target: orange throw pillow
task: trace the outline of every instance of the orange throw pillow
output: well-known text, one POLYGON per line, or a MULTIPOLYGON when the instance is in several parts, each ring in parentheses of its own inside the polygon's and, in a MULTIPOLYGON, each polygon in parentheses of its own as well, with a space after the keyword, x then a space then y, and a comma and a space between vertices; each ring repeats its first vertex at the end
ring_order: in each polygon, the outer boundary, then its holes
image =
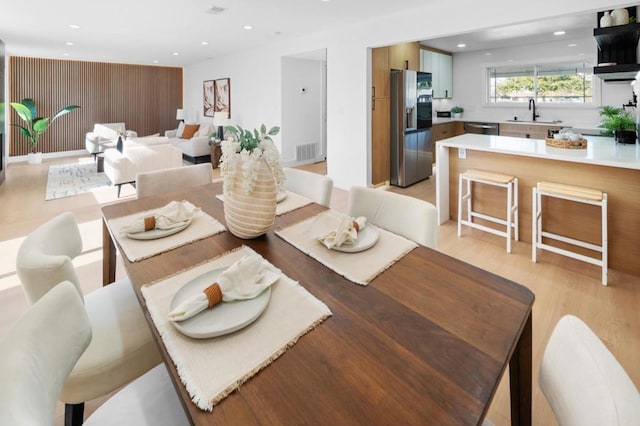
POLYGON ((181 138, 184 139, 191 139, 199 129, 199 125, 195 125, 187 124, 184 128, 181 138))

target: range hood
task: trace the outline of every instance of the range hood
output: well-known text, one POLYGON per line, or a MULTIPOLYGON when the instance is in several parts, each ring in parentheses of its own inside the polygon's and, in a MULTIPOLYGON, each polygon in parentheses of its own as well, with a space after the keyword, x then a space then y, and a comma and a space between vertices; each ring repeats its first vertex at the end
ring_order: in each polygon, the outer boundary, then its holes
POLYGON ((594 67, 593 72, 599 78, 606 82, 627 82, 635 80, 637 75, 640 70, 640 64, 620 64, 622 65, 598 66, 594 67))

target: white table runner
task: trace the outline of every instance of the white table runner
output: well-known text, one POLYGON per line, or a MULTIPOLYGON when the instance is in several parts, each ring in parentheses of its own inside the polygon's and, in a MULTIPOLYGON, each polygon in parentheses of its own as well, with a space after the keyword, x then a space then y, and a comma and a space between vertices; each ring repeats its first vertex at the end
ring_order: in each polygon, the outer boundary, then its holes
POLYGON ((331 210, 327 210, 315 216, 290 226, 277 230, 276 234, 287 242, 349 280, 360 285, 368 285, 373 279, 419 245, 403 237, 375 226, 379 233, 379 239, 374 246, 362 252, 348 253, 328 249, 308 233, 311 224, 321 215, 341 216, 342 214, 331 210))
POLYGON ((141 290, 154 323, 176 367, 181 380, 195 404, 201 409, 211 411, 213 406, 295 344, 299 338, 311 330, 332 314, 328 307, 296 282, 282 274, 278 282, 272 285, 271 299, 264 313, 253 324, 232 334, 209 339, 193 339, 182 334, 167 320, 171 301, 176 292, 189 281, 206 272, 230 265, 252 250, 244 246, 218 258, 187 271, 153 284, 143 286, 141 290))
POLYGON ((184 230, 175 234, 162 238, 151 240, 135 240, 121 234, 120 231, 123 226, 127 225, 137 218, 152 215, 157 209, 147 211, 112 219, 108 221, 109 228, 111 229, 114 237, 120 245, 125 256, 132 262, 136 262, 176 248, 207 237, 217 234, 225 230, 225 226, 209 215, 201 211, 193 219, 190 225, 184 230))

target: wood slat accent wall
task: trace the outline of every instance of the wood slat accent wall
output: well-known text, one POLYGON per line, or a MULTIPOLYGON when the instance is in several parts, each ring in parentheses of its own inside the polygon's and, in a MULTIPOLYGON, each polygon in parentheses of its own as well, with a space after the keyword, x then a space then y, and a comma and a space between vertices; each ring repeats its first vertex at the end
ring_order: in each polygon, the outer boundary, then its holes
MULTIPOLYGON (((168 67, 47 59, 12 56, 9 60, 9 91, 8 102, 19 102, 25 98, 34 98, 38 115, 50 117, 62 107, 76 103, 80 108, 57 120, 40 139, 39 150, 45 153, 80 150, 85 148, 85 134, 93 129, 94 123, 125 122, 127 129, 134 130, 141 136, 157 133, 163 134, 165 130, 176 128, 176 109, 183 107, 183 69, 178 67, 168 67)), ((9 156, 27 155, 29 147, 19 129, 12 126, 10 130, 9 156)), ((24 123, 10 107, 9 123, 19 124, 24 123)))

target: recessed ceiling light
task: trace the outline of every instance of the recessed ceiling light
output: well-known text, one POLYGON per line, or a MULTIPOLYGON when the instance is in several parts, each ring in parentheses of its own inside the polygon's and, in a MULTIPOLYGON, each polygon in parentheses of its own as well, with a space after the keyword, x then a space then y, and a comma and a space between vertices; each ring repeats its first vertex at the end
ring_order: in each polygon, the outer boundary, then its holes
POLYGON ((174 56, 178 56, 179 54, 179 52, 173 52, 172 55, 174 56))
POLYGON ((153 60, 154 65, 155 64, 159 63, 159 61, 157 60, 153 60))
POLYGON ((320 0, 323 2, 328 2, 331 0, 320 0))
POLYGON ((566 32, 562 30, 561 31, 557 31, 553 33, 556 36, 562 35, 566 34, 566 32))
POLYGON ((466 47, 466 44, 462 43, 458 44, 457 43, 457 47, 462 48, 466 47))
POLYGON ((80 29, 80 26, 79 25, 71 24, 70 23, 69 28, 74 29, 80 29))
POLYGON ((574 43, 570 43, 572 44, 568 44, 568 47, 575 47, 578 45, 574 43))
POLYGON ((73 46, 75 44, 72 42, 66 42, 65 45, 69 46, 73 46))
POLYGON ((486 51, 485 56, 489 56, 493 54, 491 52, 487 52, 486 51))
POLYGON ((64 56, 66 57, 70 55, 67 53, 63 53, 63 57, 64 56))
POLYGON ((201 45, 205 45, 205 46, 209 44, 207 41, 203 41, 202 40, 201 45))
POLYGON ((246 30, 250 30, 254 28, 250 25, 246 25, 242 27, 246 30))

